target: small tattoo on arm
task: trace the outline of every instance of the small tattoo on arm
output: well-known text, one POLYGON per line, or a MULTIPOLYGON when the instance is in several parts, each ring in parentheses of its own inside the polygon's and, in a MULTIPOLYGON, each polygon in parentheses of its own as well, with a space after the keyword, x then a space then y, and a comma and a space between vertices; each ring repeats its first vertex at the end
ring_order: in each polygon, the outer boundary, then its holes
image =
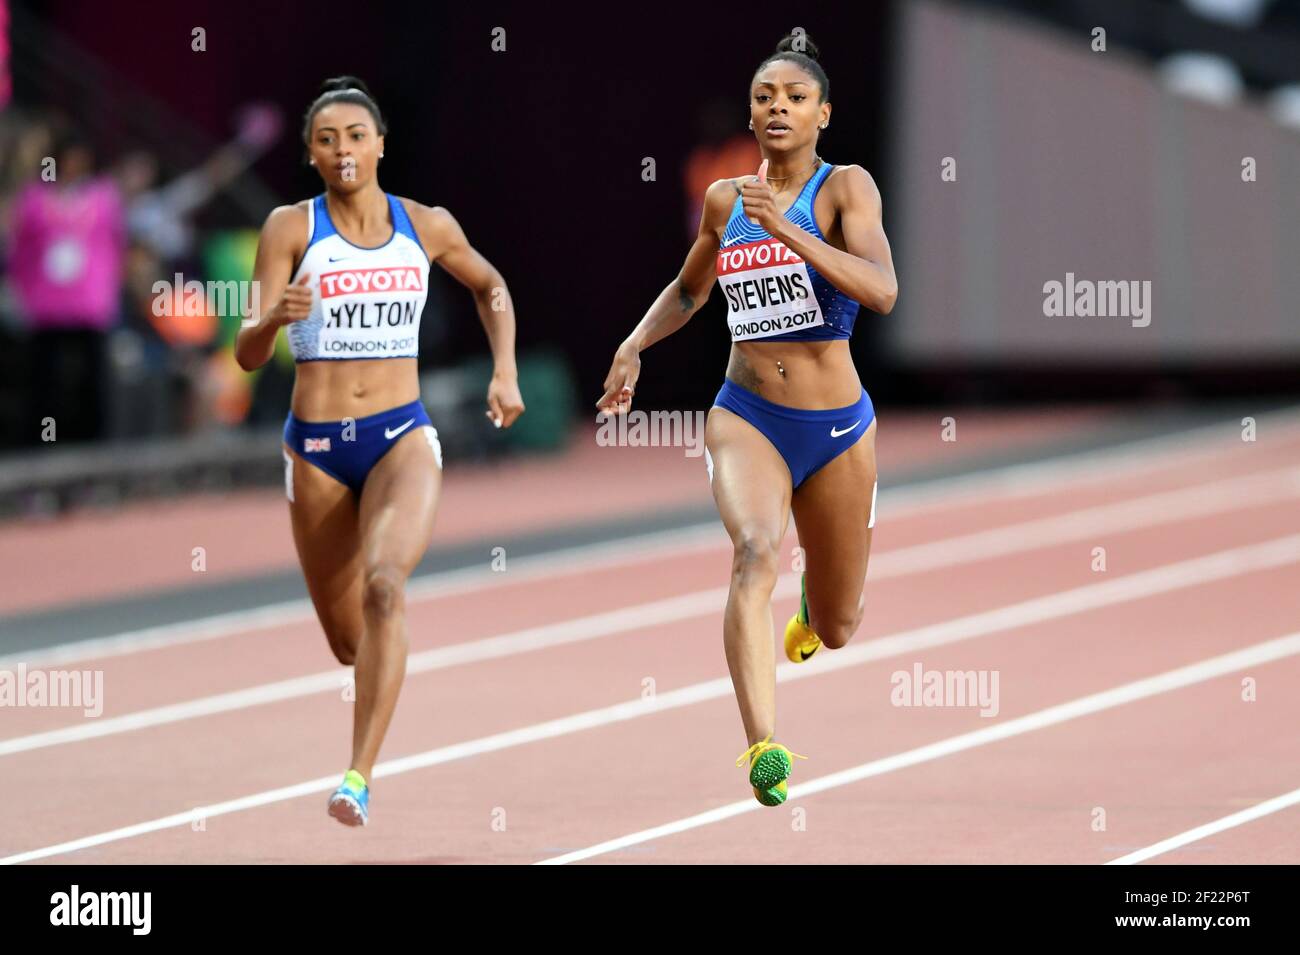
POLYGON ((682 312, 690 312, 695 306, 694 300, 683 284, 679 281, 678 288, 678 293, 679 305, 682 312))

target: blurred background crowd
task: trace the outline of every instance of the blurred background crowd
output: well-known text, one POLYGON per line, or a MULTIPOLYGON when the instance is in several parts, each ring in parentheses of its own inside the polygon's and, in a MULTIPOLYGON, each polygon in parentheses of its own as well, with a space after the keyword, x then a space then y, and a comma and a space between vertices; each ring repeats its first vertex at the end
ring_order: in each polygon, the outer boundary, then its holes
POLYGON ((0 223, 4 290, 0 305, 10 394, 27 398, 5 404, 18 421, 5 430, 8 441, 22 446, 41 443, 43 419, 56 420, 59 439, 73 442, 172 434, 244 422, 252 405, 252 386, 233 366, 230 350, 240 315, 216 313, 208 301, 155 306, 159 281, 176 287, 175 275, 202 280, 247 279, 256 237, 243 229, 200 229, 197 221, 207 205, 282 133, 282 116, 274 107, 252 106, 239 113, 236 136, 196 167, 164 174, 158 156, 143 147, 109 159, 78 120, 52 110, 11 106, 0 113, 0 223))
MULTIPOLYGON (((249 279, 258 228, 271 208, 320 189, 303 162, 297 121, 323 77, 348 72, 365 77, 392 126, 383 187, 449 209, 509 281, 520 316, 521 375, 529 411, 515 435, 483 435, 477 402, 488 365, 470 299, 448 281, 434 282, 422 324, 423 392, 452 448, 483 456, 508 447, 560 448, 596 397, 613 349, 680 266, 708 182, 755 169, 759 150, 746 128, 746 80, 789 24, 739 22, 720 11, 694 10, 636 32, 529 8, 375 7, 326 0, 302 10, 199 2, 149 11, 147 19, 78 0, 46 7, 0 0, 0 498, 55 478, 31 469, 54 418, 59 448, 184 439, 276 429, 286 413, 294 366, 285 346, 257 373, 240 372, 230 352, 240 316, 211 302, 158 314, 155 282, 249 279)), ((852 347, 870 392, 884 405, 1296 394, 1300 360, 1297 165, 1300 147, 1300 3, 1294 0, 894 0, 810 10, 801 25, 821 45, 836 115, 821 154, 868 167, 881 189, 902 292, 888 321, 860 320, 852 347), (1043 320, 1041 286, 1070 272, 1096 279, 1152 279, 1159 312, 1150 330, 1043 320), (944 187, 939 163, 955 156, 958 188, 944 187), (1258 159, 1254 188, 1242 189, 1242 157, 1258 159)), ((720 382, 727 346, 716 301, 688 328, 656 348, 640 394, 649 407, 705 408, 720 382)), ((276 456, 257 444, 249 459, 265 457, 273 481, 276 456)))

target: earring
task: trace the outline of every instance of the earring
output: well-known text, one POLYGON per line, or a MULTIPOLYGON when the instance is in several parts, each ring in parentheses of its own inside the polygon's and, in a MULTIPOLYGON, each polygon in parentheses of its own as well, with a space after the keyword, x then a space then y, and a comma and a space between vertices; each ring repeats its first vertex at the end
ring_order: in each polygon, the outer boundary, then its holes
POLYGON ((748 128, 751 132, 752 131, 754 127, 753 126, 752 117, 748 124, 748 128))
POLYGON ((822 123, 819 128, 823 130, 827 128, 829 124, 827 123, 822 123))
POLYGON ((379 159, 380 157, 381 159, 384 157, 384 153, 382 151, 379 155, 379 159))

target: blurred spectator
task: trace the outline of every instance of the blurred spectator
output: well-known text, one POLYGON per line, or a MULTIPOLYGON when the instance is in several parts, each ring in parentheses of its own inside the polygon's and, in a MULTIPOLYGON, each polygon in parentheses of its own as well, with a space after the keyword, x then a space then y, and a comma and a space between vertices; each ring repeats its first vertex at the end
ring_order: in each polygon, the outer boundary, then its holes
POLYGON ((1300 82, 1281 86, 1271 92, 1268 98, 1268 108, 1275 121, 1282 125, 1293 129, 1300 130, 1300 82))
POLYGON ((12 93, 12 86, 10 66, 9 14, 7 0, 0 0, 0 111, 9 105, 12 93))
POLYGON ((1183 0, 1192 11, 1205 18, 1239 28, 1253 27, 1259 22, 1269 5, 1270 0, 1183 0))
POLYGON ((196 167, 160 184, 160 164, 152 151, 138 150, 119 159, 109 176, 96 176, 92 148, 72 124, 15 106, 0 111, 0 375, 0 385, 13 399, 0 408, 0 447, 40 443, 43 419, 54 418, 56 438, 71 441, 167 434, 240 423, 249 413, 251 382, 232 360, 224 326, 238 327, 240 314, 219 314, 210 301, 195 310, 194 297, 173 289, 170 314, 157 315, 155 283, 199 280, 248 281, 256 235, 238 267, 211 276, 209 247, 237 233, 210 233, 195 226, 195 217, 276 141, 284 126, 281 112, 274 107, 253 103, 236 114, 236 136, 196 167))
POLYGON ((165 270, 188 266, 194 253, 195 230, 191 220, 195 213, 215 197, 221 189, 247 169, 278 137, 282 125, 281 114, 273 106, 254 105, 243 108, 237 120, 238 130, 235 139, 216 150, 205 163, 157 188, 158 165, 154 155, 144 151, 130 153, 119 162, 116 173, 127 202, 127 226, 131 239, 147 246, 159 257, 165 270))
MULTIPOLYGON (((134 351, 120 353, 140 365, 129 374, 131 382, 121 398, 133 410, 120 416, 114 433, 134 435, 199 430, 220 421, 229 422, 230 409, 217 407, 224 394, 220 373, 225 366, 213 353, 221 350, 218 318, 209 305, 196 312, 192 297, 183 294, 184 283, 202 278, 230 278, 207 275, 200 265, 193 217, 236 177, 244 172, 277 138, 283 125, 280 112, 273 107, 251 104, 237 115, 237 137, 214 152, 203 164, 158 187, 158 164, 151 152, 139 151, 126 155, 114 170, 127 202, 126 221, 130 241, 126 303, 127 326, 139 341, 134 351), (173 286, 166 309, 155 309, 154 283, 161 280, 173 286)), ((251 278, 251 267, 238 280, 251 278)))
POLYGON ((1197 52, 1180 52, 1169 55, 1157 66, 1157 71, 1167 87, 1176 93, 1219 107, 1228 107, 1238 102, 1244 93, 1245 84, 1236 65, 1226 57, 1217 54, 1197 52))
POLYGON ((40 443, 45 418, 54 418, 58 440, 94 440, 103 434, 105 390, 105 334, 118 322, 125 244, 124 209, 120 193, 112 178, 94 175, 94 155, 90 146, 77 132, 62 131, 55 144, 51 164, 44 164, 41 178, 25 186, 15 198, 11 212, 8 272, 18 305, 31 334, 30 401, 21 431, 28 442, 40 443))
POLYGON ((33 116, 12 107, 0 113, 0 236, 7 238, 9 234, 8 224, 11 201, 23 186, 40 176, 42 159, 52 154, 52 130, 43 117, 33 116))

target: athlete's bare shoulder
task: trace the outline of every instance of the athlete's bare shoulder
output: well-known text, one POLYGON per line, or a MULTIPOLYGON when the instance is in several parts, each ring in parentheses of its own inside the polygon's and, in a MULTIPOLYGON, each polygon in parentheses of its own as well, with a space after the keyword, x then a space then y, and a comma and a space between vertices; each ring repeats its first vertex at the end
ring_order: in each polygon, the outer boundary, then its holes
POLYGON ((740 184, 747 177, 739 177, 732 179, 720 179, 711 184, 706 191, 704 204, 701 217, 701 229, 707 228, 721 235, 736 199, 740 194, 740 184))
POLYGON ((308 210, 312 200, 304 200, 297 203, 279 206, 270 212, 262 228, 261 239, 263 246, 288 250, 296 257, 304 251, 307 244, 308 210))
POLYGON ((853 164, 834 167, 824 183, 824 188, 837 207, 842 207, 846 201, 853 200, 876 206, 881 202, 879 191, 874 179, 866 169, 859 165, 853 164))
POLYGON ((449 210, 441 206, 429 206, 404 197, 398 197, 406 211, 419 238, 430 258, 435 259, 452 246, 464 240, 464 234, 459 224, 449 210))
POLYGON ((274 230, 278 232, 298 227, 305 229, 308 217, 308 211, 312 200, 303 200, 299 202, 276 207, 268 215, 263 228, 267 232, 274 230))
POLYGON ((399 196, 398 198, 412 220, 413 224, 426 224, 436 226, 441 222, 454 219, 446 208, 441 206, 430 206, 409 198, 399 196))
POLYGON ((750 175, 717 180, 710 188, 710 190, 717 189, 730 202, 741 195, 741 185, 747 180, 757 178, 750 175))

